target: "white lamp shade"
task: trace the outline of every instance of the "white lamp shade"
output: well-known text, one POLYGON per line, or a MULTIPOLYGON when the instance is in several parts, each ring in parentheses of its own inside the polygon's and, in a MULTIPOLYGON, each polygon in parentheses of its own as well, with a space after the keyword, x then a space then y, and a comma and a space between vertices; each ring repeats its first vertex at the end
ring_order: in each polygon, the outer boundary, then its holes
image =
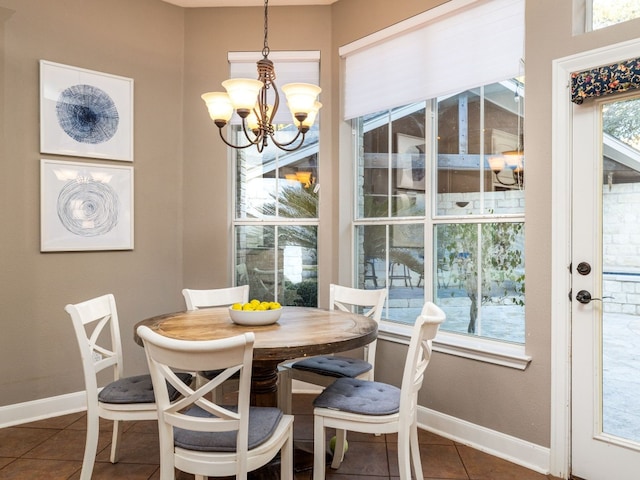
POLYGON ((220 92, 209 92, 201 95, 201 97, 207 106, 211 120, 221 120, 227 123, 233 114, 233 106, 227 94, 220 92))
POLYGON ((493 172, 499 172, 505 168, 505 161, 503 157, 501 156, 494 156, 488 158, 488 162, 490 167, 493 172))
POLYGON ((292 83, 283 85, 282 89, 285 94, 289 108, 294 116, 297 113, 309 113, 313 109, 317 97, 321 91, 321 88, 315 85, 304 83, 292 83))
POLYGON ((230 79, 222 82, 223 87, 226 89, 232 104, 235 109, 251 110, 255 106, 258 96, 259 91, 263 87, 263 83, 259 80, 242 78, 237 78, 235 79, 230 79))
MULTIPOLYGON (((316 100, 313 107, 308 113, 306 118, 302 121, 302 125, 306 127, 311 128, 314 123, 320 108, 322 107, 322 103, 316 100)), ((294 114, 292 110, 292 116, 296 127, 299 123, 295 116, 295 112, 294 114)), ((290 111, 291 109, 290 105, 289 107, 290 111)))

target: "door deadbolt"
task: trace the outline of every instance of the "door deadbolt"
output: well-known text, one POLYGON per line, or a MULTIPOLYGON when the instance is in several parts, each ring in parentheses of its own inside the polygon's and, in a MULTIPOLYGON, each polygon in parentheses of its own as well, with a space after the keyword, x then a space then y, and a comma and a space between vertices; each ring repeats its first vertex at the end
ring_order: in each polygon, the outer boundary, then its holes
POLYGON ((581 275, 588 275, 591 271, 591 267, 589 263, 585 262, 580 262, 577 267, 577 272, 581 275))

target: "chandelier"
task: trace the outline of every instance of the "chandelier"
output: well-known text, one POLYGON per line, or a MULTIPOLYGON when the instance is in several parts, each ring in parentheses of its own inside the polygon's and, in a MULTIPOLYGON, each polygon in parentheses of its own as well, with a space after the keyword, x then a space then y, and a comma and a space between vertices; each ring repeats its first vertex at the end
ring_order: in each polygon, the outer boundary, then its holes
POLYGON ((322 104, 316 99, 322 89, 318 86, 306 83, 291 83, 281 86, 286 97, 287 105, 292 115, 293 124, 298 128, 294 138, 280 143, 275 137, 276 131, 273 122, 279 106, 280 98, 275 82, 276 75, 273 63, 268 57, 270 51, 268 45, 268 0, 264 1, 264 44, 262 52, 263 58, 257 62, 258 80, 242 78, 229 79, 221 83, 227 92, 208 92, 201 96, 207 107, 211 118, 217 127, 221 138, 226 145, 233 148, 242 149, 255 145, 260 153, 268 144, 269 140, 280 149, 293 152, 302 146, 306 134, 313 124, 322 104), (222 130, 232 117, 234 110, 241 119, 241 126, 246 142, 240 145, 233 144, 225 139, 222 130))

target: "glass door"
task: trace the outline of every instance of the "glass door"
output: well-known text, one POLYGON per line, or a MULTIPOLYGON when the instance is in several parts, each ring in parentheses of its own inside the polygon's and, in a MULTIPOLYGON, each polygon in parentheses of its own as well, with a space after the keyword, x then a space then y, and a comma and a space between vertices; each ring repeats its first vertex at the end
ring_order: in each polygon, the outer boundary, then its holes
POLYGON ((573 145, 572 296, 572 475, 591 480, 637 480, 640 461, 640 96, 617 100, 574 107, 573 145))

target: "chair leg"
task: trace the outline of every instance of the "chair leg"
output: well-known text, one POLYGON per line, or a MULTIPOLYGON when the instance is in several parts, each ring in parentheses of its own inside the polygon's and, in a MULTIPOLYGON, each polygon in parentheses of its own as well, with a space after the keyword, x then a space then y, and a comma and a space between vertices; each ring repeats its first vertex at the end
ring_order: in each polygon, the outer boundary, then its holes
MULTIPOLYGON (((160 460, 160 480, 175 480, 175 472, 174 449, 172 431, 173 427, 167 424, 161 425, 159 421, 159 438, 160 460)), ((205 476, 199 476, 200 480, 205 480, 205 476)))
POLYGON ((331 466, 332 469, 338 469, 344 459, 345 452, 346 438, 347 431, 338 429, 336 431, 336 439, 331 466))
POLYGON ((121 421, 115 420, 113 422, 113 426, 112 441, 110 459, 111 463, 117 463, 119 459, 119 450, 121 441, 121 437, 122 429, 121 421))
POLYGON ((411 426, 410 443, 410 447, 413 467, 416 480, 424 480, 421 463, 418 438, 418 433, 417 424, 415 423, 411 426))
POLYGON ((279 371, 278 376, 278 390, 277 394, 278 398, 278 407, 282 410, 284 414, 292 414, 292 381, 289 375, 287 370, 284 369, 279 371))
POLYGON ((83 480, 91 480, 96 456, 99 434, 99 418, 97 414, 87 411, 87 428, 84 454, 80 479, 83 480))
POLYGON ((291 425, 291 431, 281 449, 281 472, 280 476, 281 480, 293 480, 293 428, 291 425))
POLYGON ((403 431, 398 432, 398 460, 399 476, 401 480, 411 480, 411 464, 410 439, 409 437, 411 432, 403 431))
POLYGON ((314 453, 313 476, 313 480, 325 480, 326 445, 326 435, 323 417, 314 414, 314 453))

